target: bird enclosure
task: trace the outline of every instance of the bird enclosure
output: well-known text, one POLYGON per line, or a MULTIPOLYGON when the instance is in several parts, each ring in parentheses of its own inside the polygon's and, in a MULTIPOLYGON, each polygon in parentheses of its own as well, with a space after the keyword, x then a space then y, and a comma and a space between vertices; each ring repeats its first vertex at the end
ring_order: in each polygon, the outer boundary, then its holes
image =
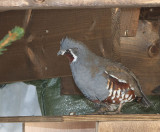
POLYGON ((155 0, 151 2, 145 2, 145 0, 134 1, 135 3, 127 2, 122 0, 115 2, 107 0, 95 3, 90 1, 83 2, 73 1, 69 2, 61 0, 62 4, 55 0, 36 0, 30 1, 20 0, 14 1, 6 0, 0 2, 0 39, 7 34, 9 30, 16 26, 20 26, 24 29, 25 33, 23 38, 13 43, 0 57, 1 64, 0 67, 0 84, 12 83, 14 82, 23 81, 29 84, 37 85, 37 91, 43 116, 30 116, 8 117, 0 117, 0 123, 23 122, 23 130, 26 132, 37 131, 46 131, 50 132, 55 131, 59 132, 67 130, 92 132, 93 131, 106 132, 130 131, 159 131, 160 127, 160 46, 160 8, 154 6, 160 6, 160 2, 155 0), (92 115, 95 109, 92 103, 83 97, 81 92, 74 83, 67 58, 57 56, 60 46, 60 41, 67 36, 82 42, 88 46, 91 51, 98 55, 121 63, 132 71, 137 76, 144 92, 154 104, 154 108, 138 110, 142 107, 133 103, 125 105, 121 115, 92 115), (71 106, 71 101, 76 100, 71 106), (50 83, 55 81, 54 85, 50 83))

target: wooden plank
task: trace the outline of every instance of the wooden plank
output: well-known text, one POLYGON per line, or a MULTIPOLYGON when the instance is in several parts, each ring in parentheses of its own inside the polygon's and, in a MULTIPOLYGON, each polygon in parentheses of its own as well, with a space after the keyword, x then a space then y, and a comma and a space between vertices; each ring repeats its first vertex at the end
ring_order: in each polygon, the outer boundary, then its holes
POLYGON ((69 1, 65 0, 61 0, 59 3, 59 0, 2 0, 4 1, 0 1, 0 8, 3 9, 23 9, 34 8, 38 9, 47 8, 57 9, 58 8, 72 8, 93 7, 149 7, 156 7, 160 6, 160 1, 158 0, 149 0, 151 1, 145 0, 125 0, 100 0, 102 1, 96 0, 71 0, 69 1))
POLYGON ((50 116, 17 116, 13 117, 0 117, 0 122, 2 123, 17 122, 62 122, 63 120, 63 118, 62 117, 50 116))
POLYGON ((22 132, 25 132, 25 123, 23 121, 22 126, 22 132))
POLYGON ((0 123, 11 122, 63 122, 61 121, 66 122, 83 121, 160 121, 160 114, 127 114, 122 114, 120 115, 82 115, 66 116, 59 117, 51 116, 30 116, 8 117, 0 117, 0 123))
MULTIPOLYGON (((117 62, 121 62, 121 56, 119 51, 120 45, 120 24, 121 14, 122 12, 120 8, 112 8, 112 46, 113 44, 112 48, 112 52, 111 55, 112 55, 111 59, 117 62)), ((106 50, 108 49, 106 45, 105 51, 106 50)))
POLYGON ((121 10, 120 25, 120 36, 123 37, 131 37, 136 36, 136 32, 138 27, 139 16, 140 12, 140 8, 122 8, 121 10))
POLYGON ((99 122, 98 128, 98 132, 159 132, 160 130, 160 121, 122 121, 124 122, 120 121, 115 121, 117 122, 99 122))
POLYGON ((120 115, 87 115, 71 116, 63 116, 63 121, 68 121, 66 122, 71 121, 160 121, 160 116, 159 114, 155 115, 157 114, 133 114, 125 115, 127 114, 124 114, 120 115))
POLYGON ((34 132, 32 131, 37 132, 83 132, 81 131, 86 132, 95 132, 95 122, 53 122, 55 123, 51 122, 46 122, 36 123, 28 122, 30 123, 25 123, 25 132, 34 132))
MULTIPOLYGON (((110 24, 111 13, 110 9, 75 9, 65 10, 33 10, 32 13, 29 25, 28 24, 27 32, 22 40, 17 41, 9 47, 7 52, 0 56, 0 60, 2 65, 0 67, 0 83, 28 80, 48 78, 71 75, 71 73, 68 61, 65 57, 59 56, 57 58, 57 53, 60 47, 60 42, 62 38, 67 36, 84 42, 90 49, 98 55, 102 55, 99 49, 99 43, 110 44, 111 38, 111 28, 110 24)), ((16 25, 19 26, 23 26, 23 19, 25 19, 25 11, 9 11, 0 13, 0 22, 1 30, 0 39, 11 29, 16 25)))
POLYGON ((123 37, 121 39, 121 48, 119 49, 121 53, 121 62, 127 67, 133 71, 140 81, 140 83, 142 86, 143 91, 147 94, 151 94, 152 90, 159 86, 160 86, 160 68, 159 63, 160 65, 159 43, 157 43, 159 39, 159 33, 158 35, 159 26, 157 22, 141 21, 139 22, 139 26, 136 37, 127 37, 129 38, 123 37))

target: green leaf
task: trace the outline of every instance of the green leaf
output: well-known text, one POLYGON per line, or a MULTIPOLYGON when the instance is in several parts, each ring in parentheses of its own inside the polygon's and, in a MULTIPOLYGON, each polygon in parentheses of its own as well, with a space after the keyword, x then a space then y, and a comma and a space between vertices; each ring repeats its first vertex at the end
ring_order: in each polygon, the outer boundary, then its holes
POLYGON ((0 55, 3 54, 2 51, 6 51, 7 49, 4 48, 8 46, 11 45, 11 43, 22 38, 24 35, 24 29, 20 27, 16 26, 14 27, 16 28, 14 28, 5 36, 4 37, 0 42, 0 55))

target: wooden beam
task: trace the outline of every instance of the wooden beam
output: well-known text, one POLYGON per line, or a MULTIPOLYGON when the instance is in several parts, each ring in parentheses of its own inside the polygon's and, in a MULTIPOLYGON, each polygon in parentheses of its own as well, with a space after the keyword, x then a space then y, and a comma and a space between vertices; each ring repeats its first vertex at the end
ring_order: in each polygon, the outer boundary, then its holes
POLYGON ((102 1, 96 0, 61 0, 62 1, 56 0, 1 0, 0 3, 0 8, 3 9, 20 9, 37 8, 35 9, 50 8, 54 9, 61 8, 73 8, 96 7, 156 7, 160 6, 160 1, 158 0, 150 0, 152 1, 144 0, 124 0, 100 0, 102 1))
POLYGON ((63 116, 59 117, 51 116, 24 116, 14 117, 0 117, 0 123, 11 122, 63 122, 80 121, 160 121, 160 115, 158 114, 128 114, 124 114, 120 115, 85 115, 63 116))
POLYGON ((120 36, 123 37, 132 37, 136 36, 136 34, 138 26, 139 16, 140 12, 140 8, 123 8, 121 9, 120 24, 120 36))

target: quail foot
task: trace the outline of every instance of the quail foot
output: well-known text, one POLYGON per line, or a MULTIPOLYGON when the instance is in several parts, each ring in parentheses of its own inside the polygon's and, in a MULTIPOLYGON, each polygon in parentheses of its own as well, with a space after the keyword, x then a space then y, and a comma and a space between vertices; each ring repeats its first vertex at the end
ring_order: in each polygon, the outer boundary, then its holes
POLYGON ((102 112, 107 111, 109 111, 110 107, 112 107, 112 105, 117 105, 119 106, 117 110, 112 113, 120 113, 121 111, 122 106, 127 102, 131 102, 131 101, 135 100, 142 103, 143 104, 147 107, 148 107, 152 104, 150 102, 147 98, 142 91, 139 81, 133 73, 121 64, 105 58, 98 56, 89 50, 86 45, 81 42, 65 37, 60 43, 60 49, 57 55, 63 55, 67 57, 69 61, 71 70, 72 71, 72 75, 76 85, 84 95, 87 98, 91 101, 95 102, 96 103, 103 104, 107 105, 105 110, 103 106, 102 112))

